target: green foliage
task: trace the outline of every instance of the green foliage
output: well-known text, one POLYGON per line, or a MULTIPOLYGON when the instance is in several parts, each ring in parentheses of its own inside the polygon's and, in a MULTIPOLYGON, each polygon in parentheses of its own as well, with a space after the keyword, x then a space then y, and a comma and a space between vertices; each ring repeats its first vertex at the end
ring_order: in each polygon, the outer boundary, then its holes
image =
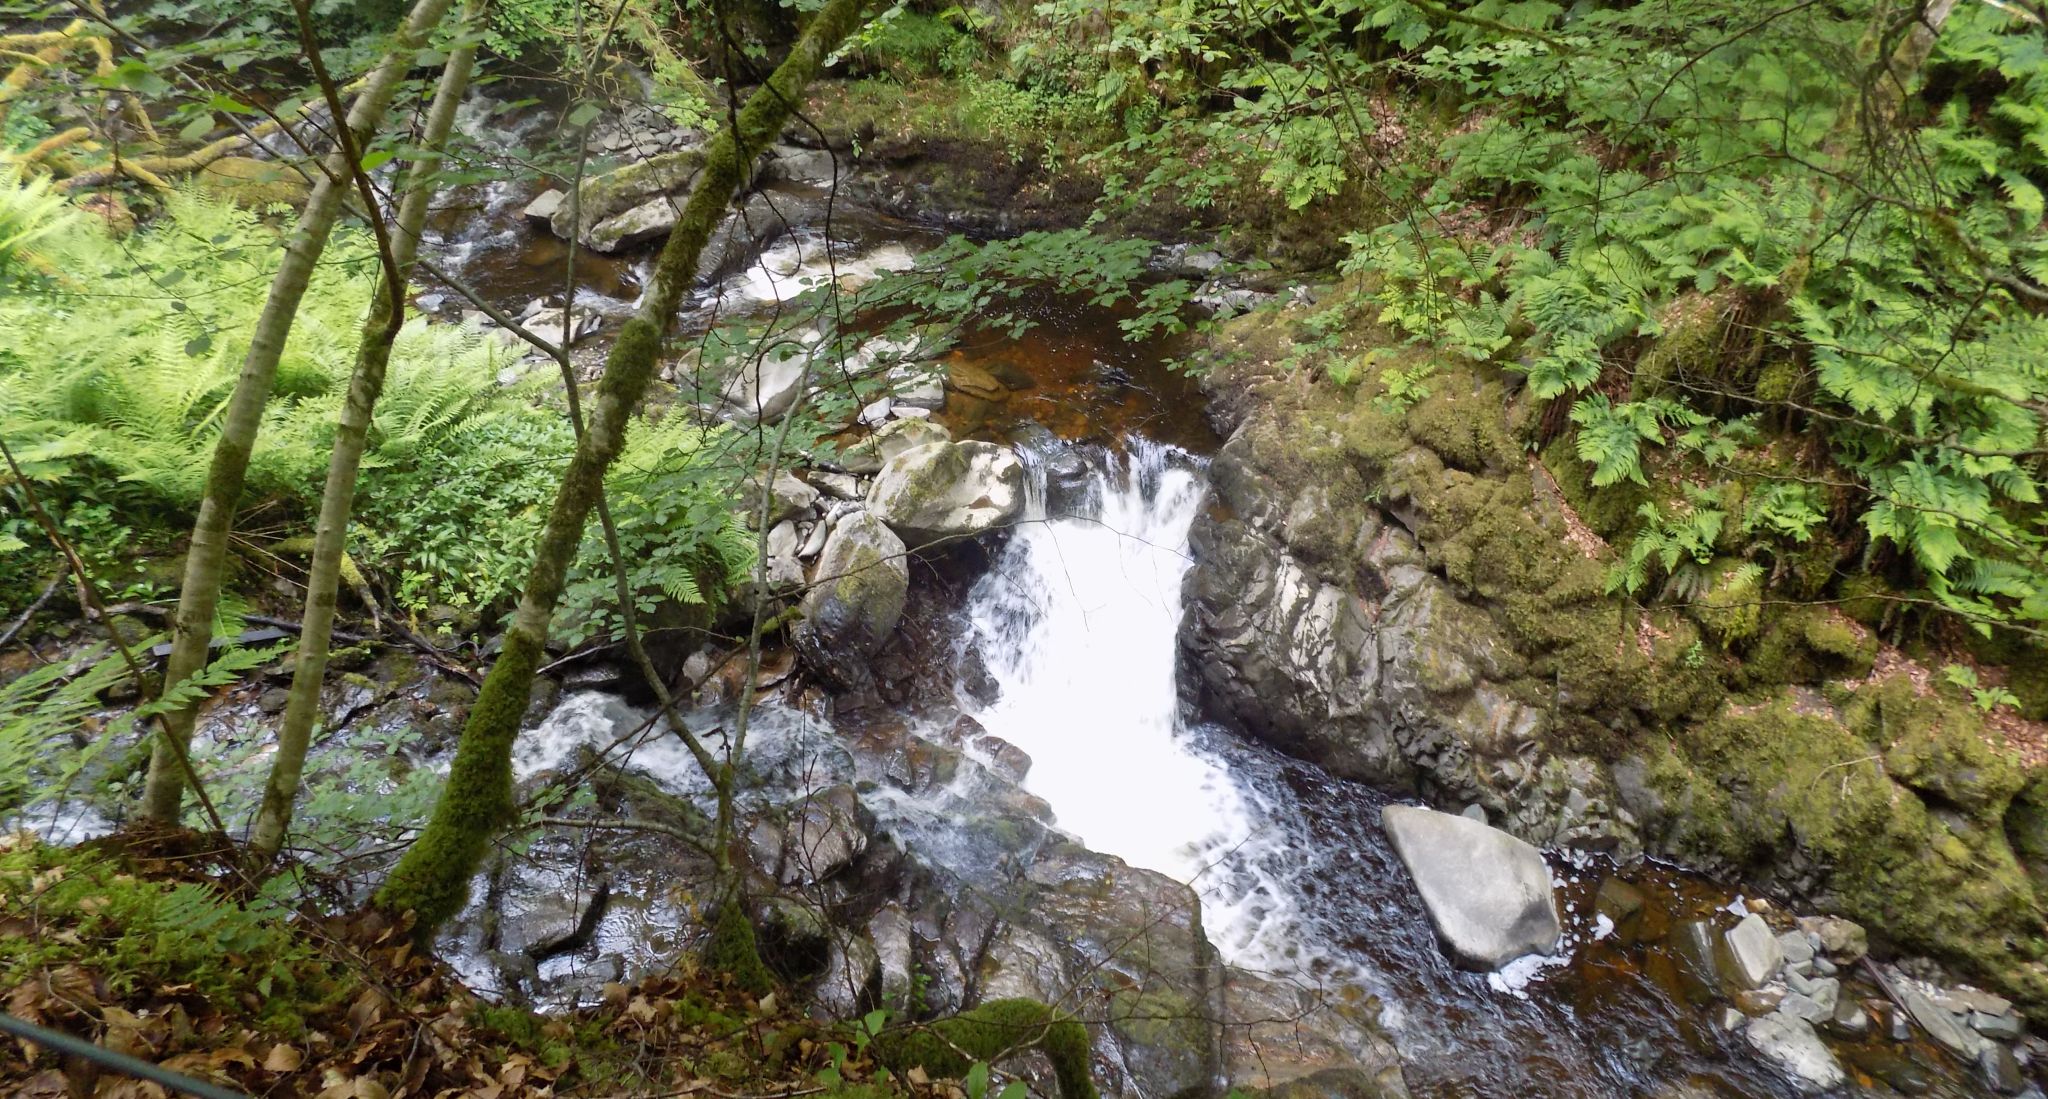
MULTIPOLYGON (((717 607, 733 582, 748 575, 755 561, 755 540, 745 527, 732 490, 736 461, 729 452, 735 432, 698 427, 679 411, 633 432, 607 480, 608 498, 636 611, 643 617, 656 613, 664 599, 688 607, 717 607)), ((575 645, 596 634, 614 634, 623 627, 617 602, 614 570, 598 523, 587 526, 581 554, 572 568, 563 601, 569 643, 575 645)))
MULTIPOLYGON (((74 740, 103 706, 102 696, 129 675, 126 668, 104 643, 82 651, 69 663, 47 663, 0 685, 0 814, 21 810, 27 800, 67 790, 73 781, 115 738, 105 732, 80 744, 74 740)), ((124 728, 133 728, 133 718, 122 720, 124 728)))
POLYGON ((116 862, 81 848, 57 849, 31 843, 0 853, 0 912, 33 930, 0 938, 0 985, 11 988, 44 972, 75 964, 104 982, 109 997, 123 997, 175 986, 188 986, 194 999, 238 1014, 244 1007, 259 1025, 275 1031, 294 1032, 304 1019, 349 990, 348 978, 316 956, 294 933, 284 911, 269 902, 237 903, 209 884, 143 881, 126 873, 116 862))
POLYGON ((1714 550, 1727 517, 1713 494, 1694 489, 1685 503, 1673 506, 1669 514, 1654 503, 1644 503, 1637 512, 1642 525, 1623 557, 1608 574, 1608 591, 1641 592, 1658 573, 1667 577, 1666 592, 1673 598, 1689 600, 1704 592, 1709 584, 1705 568, 1714 560, 1714 550))
POLYGON ((1666 427, 1695 427, 1707 422, 1707 417, 1688 407, 1669 400, 1656 399, 1613 405, 1604 395, 1593 394, 1572 407, 1571 418, 1580 428, 1577 441, 1578 456, 1593 467, 1591 482, 1596 488, 1611 485, 1626 479, 1645 485, 1640 450, 1642 442, 1661 442, 1666 427))
POLYGON ((1762 427, 1819 441, 1793 465, 1742 474, 1758 483, 1735 528, 1757 548, 1870 538, 1901 550, 1930 598, 1978 626, 2048 623, 2048 541, 2036 468, 2048 376, 2048 320, 2038 308, 2048 276, 2048 54, 2024 15, 1989 5, 1959 5, 1939 38, 1919 92, 1887 114, 1864 14, 1801 6, 1759 24, 1751 7, 1724 0, 1586 9, 1528 0, 1428 11, 1400 0, 1346 0, 1315 7, 1197 1, 1164 7, 1128 0, 1099 5, 1060 0, 1040 5, 1020 52, 1086 49, 1072 86, 1109 103, 1156 97, 1159 123, 1103 154, 1112 171, 1147 163, 1149 176, 1116 192, 1134 198, 1168 191, 1199 207, 1251 176, 1293 208, 1328 202, 1365 176, 1376 199, 1344 265, 1387 327, 1434 351, 1520 373, 1531 397, 1570 402, 1578 449, 1599 489, 1645 484, 1655 451, 1678 451, 1671 469, 1723 480, 1762 427), (1639 363, 1654 373, 1632 401, 1619 396, 1639 363), (1648 351, 1665 337, 1684 342, 1683 353, 1653 360, 1648 351), (1849 486, 1824 507, 1807 482, 1849 486), (1686 298, 1706 301, 1704 311, 1671 311, 1686 298))
POLYGON ((48 273, 51 266, 31 248, 36 241, 66 229, 76 216, 47 179, 23 180, 17 167, 0 167, 0 286, 9 286, 19 279, 25 279, 48 273))
POLYGON ((884 67, 898 79, 967 75, 984 51, 970 31, 975 17, 968 9, 955 5, 935 15, 919 14, 900 2, 882 11, 850 38, 842 53, 859 53, 871 63, 884 67))
MULTIPOLYGON (((189 190, 169 195, 164 221, 120 240, 87 219, 67 218, 40 191, 18 184, 0 191, 22 244, 33 237, 52 275, 34 275, 25 289, 0 300, 0 426, 53 514, 111 597, 141 598, 159 593, 137 566, 151 547, 170 547, 189 525, 243 349, 239 340, 261 308, 278 249, 278 232, 255 215, 189 190)), ((351 547, 352 558, 378 579, 401 609, 421 614, 438 605, 487 612, 508 606, 525 578, 533 543, 575 440, 562 414, 496 382, 500 353, 476 332, 414 321, 399 334, 363 463, 351 547)), ((752 560, 728 507, 733 471, 716 439, 677 416, 636 424, 628 452, 609 480, 637 599, 715 604, 752 560)), ((317 502, 335 422, 375 273, 372 245, 363 234, 340 232, 328 248, 281 360, 275 395, 250 466, 249 507, 305 517, 317 502)), ((32 598, 59 564, 22 508, 0 513, 0 580, 7 581, 7 601, 32 598)), ((585 635, 617 627, 608 558, 593 526, 567 596, 585 635)))
POLYGON ((531 560, 532 547, 574 442, 570 428, 559 415, 534 414, 488 418, 462 428, 451 437, 451 445, 419 454, 412 462, 363 470, 350 551, 362 562, 379 562, 389 581, 391 597, 402 607, 421 614, 437 604, 469 610, 501 608, 515 598, 531 560))
MULTIPOLYGON (((146 231, 117 239, 92 219, 68 219, 37 242, 49 273, 0 301, 0 427, 67 536, 90 556, 117 555, 88 565, 124 595, 139 557, 188 530, 243 351, 241 339, 260 310, 279 251, 279 233, 251 213, 186 189, 167 196, 165 218, 146 231)), ((250 464, 249 503, 308 507, 317 494, 361 319, 375 277, 371 246, 365 235, 339 232, 314 279, 280 363, 275 396, 250 464)), ((401 332, 366 466, 375 471, 416 464, 422 454, 457 444, 461 425, 504 413, 511 404, 496 392, 494 354, 484 340, 460 330, 414 323, 401 332)), ((47 575, 57 564, 22 515, 0 516, 0 532, 18 552, 0 557, 0 578, 47 575)))
POLYGON ((1963 665, 1949 664, 1941 669, 1944 681, 1969 693, 1976 708, 1982 712, 1988 713, 2002 706, 2016 708, 2020 705, 2020 700, 2013 692, 2002 686, 1980 687, 1980 679, 1975 669, 1963 665))

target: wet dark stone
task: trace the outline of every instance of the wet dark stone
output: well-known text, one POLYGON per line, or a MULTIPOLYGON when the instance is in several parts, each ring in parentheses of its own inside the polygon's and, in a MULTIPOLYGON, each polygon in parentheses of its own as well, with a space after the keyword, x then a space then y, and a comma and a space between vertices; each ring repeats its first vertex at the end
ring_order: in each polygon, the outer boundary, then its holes
POLYGON ((1674 928, 1669 945, 1678 962, 1678 974, 1687 999, 1696 1005, 1707 1004, 1716 998, 1719 986, 1716 973, 1717 935, 1711 923, 1705 920, 1689 920, 1680 923, 1674 928))
POLYGON ((1647 901, 1645 894, 1634 886, 1613 876, 1607 876, 1602 881, 1595 899, 1595 910, 1613 924, 1620 939, 1624 942, 1635 942, 1640 922, 1637 918, 1642 912, 1647 901))
POLYGON ((1896 1051, 1880 1047, 1852 1047, 1845 1052, 1851 1064, 1865 1073, 1882 1081, 1901 1093, 1910 1096, 1926 1094, 1933 1087, 1933 1077, 1926 1069, 1896 1051))
POLYGON ((1986 1044, 1979 1052, 1977 1063, 1980 1078, 1988 1088, 2002 1095, 2015 1095, 2024 1090, 2026 1083, 2016 1059, 2008 1046, 1994 1042, 1986 1044))
POLYGON ((955 669, 959 686, 973 700, 984 707, 995 703, 1000 696, 1000 687, 988 669, 978 648, 968 644, 961 653, 955 669))

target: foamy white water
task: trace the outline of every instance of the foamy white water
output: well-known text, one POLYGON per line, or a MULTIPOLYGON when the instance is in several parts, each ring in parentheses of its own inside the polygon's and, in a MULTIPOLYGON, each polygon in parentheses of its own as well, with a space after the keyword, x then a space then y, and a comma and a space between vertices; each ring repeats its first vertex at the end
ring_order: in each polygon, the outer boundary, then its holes
POLYGON ((1001 557, 969 596, 973 641, 1002 693, 994 703, 973 713, 982 726, 1032 756, 1025 787, 1051 805, 1058 825, 1093 849, 1192 883, 1203 898, 1205 929, 1227 960, 1243 964, 1281 963, 1272 934, 1284 920, 1285 896, 1247 857, 1270 837, 1258 825, 1264 814, 1219 761, 1200 751, 1181 719, 1175 673, 1182 579, 1190 566, 1188 532, 1204 498, 1205 485, 1196 461, 1176 448, 1134 439, 1126 455, 1107 457, 1084 490, 1065 492, 1049 511, 1043 472, 1033 460, 1030 506, 1001 557))

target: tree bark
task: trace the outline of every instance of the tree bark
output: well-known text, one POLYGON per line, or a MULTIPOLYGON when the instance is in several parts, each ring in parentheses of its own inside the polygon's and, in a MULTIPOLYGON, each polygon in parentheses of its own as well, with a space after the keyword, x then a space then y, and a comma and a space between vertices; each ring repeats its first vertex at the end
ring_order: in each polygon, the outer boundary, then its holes
MULTIPOLYGON (((339 148, 326 157, 273 280, 222 423, 188 549, 170 657, 163 680, 166 691, 189 679, 205 666, 223 577, 230 528, 276 371, 298 307, 350 187, 350 167, 345 152, 339 148)), ((361 140, 376 130, 427 35, 439 24, 453 0, 418 0, 390 49, 365 83, 344 124, 361 140)), ((188 707, 164 714, 164 738, 153 749, 144 796, 143 816, 156 823, 175 824, 186 786, 179 761, 191 739, 196 710, 188 707)))
POLYGON ((436 189, 432 178, 470 78, 477 47, 470 34, 479 28, 483 5, 472 0, 463 18, 464 39, 447 58, 420 140, 425 154, 409 170, 391 244, 391 267, 381 273, 362 324, 362 338, 338 423, 317 522, 308 588, 289 699, 278 738, 278 748, 249 841, 252 855, 263 864, 275 857, 283 842, 302 775, 327 664, 348 526, 361 462, 376 403, 383 388, 392 347, 403 320, 402 297, 416 258, 420 236, 436 189))
POLYGON ((627 421, 655 371, 662 341, 686 288, 694 282, 699 257, 754 158, 776 137, 828 56, 858 23, 865 0, 831 0, 816 14, 789 56, 712 143, 697 183, 657 261, 648 294, 636 316, 624 326, 607 359, 588 423, 562 479, 503 647, 464 726, 450 774, 428 826, 378 893, 376 903, 389 912, 415 914, 415 936, 427 938, 466 902, 468 887, 496 831, 511 822, 514 808, 510 754, 555 607, 606 472, 622 448, 627 421))

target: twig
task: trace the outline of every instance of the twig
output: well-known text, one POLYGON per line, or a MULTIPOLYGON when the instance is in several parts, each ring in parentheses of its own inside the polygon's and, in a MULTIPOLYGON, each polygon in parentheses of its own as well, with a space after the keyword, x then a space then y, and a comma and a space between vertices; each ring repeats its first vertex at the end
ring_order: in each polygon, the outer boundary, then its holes
POLYGON ((63 575, 61 572, 54 576, 38 597, 13 621, 5 632, 0 634, 0 647, 5 647, 24 629, 32 618, 54 595, 61 585, 63 575))
POLYGON ((540 817, 534 823, 542 825, 579 828, 602 831, 629 831, 662 834, 681 841, 700 853, 710 855, 709 845, 700 837, 682 828, 662 822, 641 818, 618 820, 599 820, 587 818, 553 817, 540 817))

